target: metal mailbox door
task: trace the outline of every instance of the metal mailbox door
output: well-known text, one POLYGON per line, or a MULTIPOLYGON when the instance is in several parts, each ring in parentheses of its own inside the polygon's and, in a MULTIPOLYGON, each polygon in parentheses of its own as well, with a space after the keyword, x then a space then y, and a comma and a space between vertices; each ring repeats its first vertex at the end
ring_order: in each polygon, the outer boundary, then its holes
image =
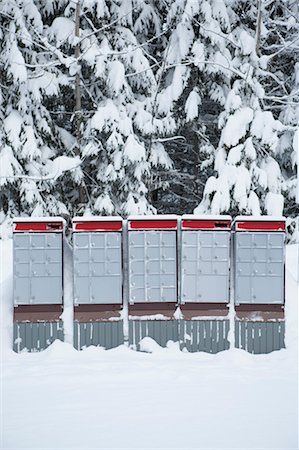
POLYGON ((285 234, 282 232, 240 232, 236 232, 235 255, 235 290, 236 304, 284 304, 284 242, 285 234))
POLYGON ((176 248, 176 231, 152 230, 141 230, 135 231, 133 230, 129 232, 129 301, 132 305, 133 303, 154 302, 176 302, 177 296, 177 271, 176 248))
POLYGON ((182 252, 181 269, 182 273, 181 282, 181 299, 182 303, 188 302, 199 303, 224 303, 229 301, 229 255, 230 233, 226 231, 218 231, 196 230, 192 231, 186 230, 182 232, 182 252))
POLYGON ((121 232, 92 232, 88 233, 82 232, 78 233, 74 232, 74 295, 76 304, 122 304, 122 267, 121 232))
POLYGON ((14 258, 14 303, 17 305, 42 304, 61 304, 63 287, 62 278, 62 233, 25 233, 23 234, 14 234, 13 238, 14 258))

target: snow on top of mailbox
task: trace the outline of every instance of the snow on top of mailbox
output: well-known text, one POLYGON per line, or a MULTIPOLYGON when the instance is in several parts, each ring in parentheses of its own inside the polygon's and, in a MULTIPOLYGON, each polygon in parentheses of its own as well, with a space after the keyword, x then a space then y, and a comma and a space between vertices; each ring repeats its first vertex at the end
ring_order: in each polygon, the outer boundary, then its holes
POLYGON ((66 221, 62 217, 56 216, 50 216, 46 217, 29 217, 13 218, 13 229, 14 233, 21 232, 64 232, 66 221))
POLYGON ((166 215, 167 214, 163 215, 136 215, 130 216, 128 217, 128 221, 136 221, 141 220, 139 221, 155 220, 159 221, 168 220, 177 220, 181 217, 180 216, 172 214, 166 215))
POLYGON ((77 232, 81 232, 112 231, 121 231, 123 226, 123 221, 122 217, 118 216, 78 216, 73 218, 73 231, 77 232))
POLYGON ((274 222, 278 221, 279 222, 284 221, 285 223, 286 219, 286 218, 282 216, 237 216, 234 220, 234 222, 243 221, 249 221, 264 222, 262 221, 269 222, 274 222))
POLYGON ((233 225, 235 226, 236 231, 276 231, 274 232, 281 231, 285 231, 286 218, 281 216, 282 217, 270 216, 237 216, 234 221, 233 225))
POLYGON ((62 222, 63 224, 67 224, 66 223, 65 219, 59 216, 52 216, 38 217, 32 216, 30 217, 21 217, 15 218, 13 219, 13 223, 36 223, 55 222, 62 222))
POLYGON ((200 215, 192 214, 186 214, 182 216, 182 220, 212 220, 212 221, 216 220, 220 220, 231 221, 232 219, 233 218, 229 215, 208 215, 204 214, 200 215))
POLYGON ((77 216, 72 219, 72 222, 96 222, 105 221, 103 222, 110 221, 108 222, 117 221, 123 221, 123 218, 120 216, 77 216))
POLYGON ((179 217, 176 215, 154 215, 148 216, 130 216, 128 219, 128 230, 143 230, 150 229, 154 230, 157 229, 176 230, 178 226, 179 217))

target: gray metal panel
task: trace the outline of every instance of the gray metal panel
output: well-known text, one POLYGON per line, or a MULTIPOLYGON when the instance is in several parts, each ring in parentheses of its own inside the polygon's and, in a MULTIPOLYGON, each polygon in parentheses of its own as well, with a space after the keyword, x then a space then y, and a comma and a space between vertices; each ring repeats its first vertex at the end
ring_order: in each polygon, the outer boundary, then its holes
POLYGON ((13 347, 14 351, 19 352, 23 351, 34 352, 40 351, 46 349, 54 340, 58 339, 62 341, 64 340, 63 327, 62 321, 55 322, 30 322, 20 323, 14 322, 13 327, 13 347))
POLYGON ((243 321, 235 320, 235 347, 242 349, 254 354, 262 354, 269 353, 276 350, 280 350, 281 348, 285 348, 285 321, 261 322, 243 321))
POLYGON ((13 238, 14 250, 14 281, 13 286, 14 303, 22 305, 31 304, 62 304, 62 289, 63 278, 62 261, 62 233, 23 233, 21 234, 14 234, 13 238))
POLYGON ((74 260, 74 296, 76 304, 88 304, 92 303, 99 304, 122 304, 122 277, 121 232, 92 232, 90 233, 74 233, 74 248, 73 252, 74 260))
POLYGON ((229 349, 228 335, 229 329, 229 320, 218 320, 215 319, 211 320, 179 320, 179 329, 180 345, 181 349, 185 348, 190 352, 204 351, 210 353, 217 353, 221 351, 229 349))
POLYGON ((177 272, 176 249, 176 231, 169 231, 151 230, 149 231, 129 231, 129 300, 131 303, 146 302, 175 302, 177 298, 177 272))
POLYGON ((178 333, 178 320, 129 320, 129 345, 136 350, 140 350, 139 341, 145 337, 150 337, 156 341, 161 347, 166 347, 168 341, 172 341, 177 342, 179 338, 178 333))
POLYGON ((230 233, 226 231, 192 231, 184 230, 182 233, 182 258, 181 269, 182 273, 181 292, 181 296, 182 302, 204 302, 219 303, 228 302, 229 298, 229 251, 230 233))
POLYGON ((80 323, 76 321, 74 323, 74 347, 78 350, 82 350, 82 349, 91 345, 104 347, 104 348, 108 349, 116 347, 124 343, 123 326, 123 321, 121 320, 119 321, 88 322, 80 323))
POLYGON ((236 304, 248 303, 257 304, 282 304, 284 301, 284 233, 272 232, 236 232, 235 249, 235 294, 236 304))

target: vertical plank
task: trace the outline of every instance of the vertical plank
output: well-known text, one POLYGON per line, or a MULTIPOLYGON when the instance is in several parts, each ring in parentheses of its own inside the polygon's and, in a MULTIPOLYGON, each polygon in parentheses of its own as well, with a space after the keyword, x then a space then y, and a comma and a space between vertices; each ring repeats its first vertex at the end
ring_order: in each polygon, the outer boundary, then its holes
POLYGON ((168 324, 169 321, 156 321, 157 323, 157 328, 161 329, 160 330, 160 344, 162 347, 166 347, 167 339, 166 332, 166 328, 168 324))
POLYGON ((280 349, 279 340, 280 340, 279 333, 280 331, 279 322, 273 322, 273 350, 278 350, 280 349))
POLYGON ((285 348, 285 321, 280 321, 280 348, 285 348))
POLYGON ((92 329, 92 336, 90 345, 97 346, 98 344, 98 322, 93 322, 91 323, 92 329))
POLYGON ((194 320, 192 320, 191 323, 192 323, 191 328, 192 326, 191 333, 191 347, 193 352, 196 352, 198 349, 198 321, 194 320))
POLYGON ((40 324, 36 322, 34 323, 32 323, 32 351, 36 352, 37 351, 38 351, 39 326, 40 324))
POLYGON ((198 326, 198 351, 205 351, 205 340, 204 335, 205 325, 204 321, 199 321, 198 326))
POLYGON ((218 349, 217 330, 217 320, 212 320, 210 321, 211 337, 211 353, 215 354, 219 351, 218 349))
POLYGON ((77 321, 74 321, 73 324, 73 344, 75 349, 79 350, 78 339, 78 326, 79 326, 77 321))
POLYGON ((260 322, 254 322, 252 323, 253 335, 253 353, 256 354, 260 354, 261 352, 261 341, 262 325, 264 325, 260 322))
POLYGON ((209 353, 211 353, 211 336, 210 321, 206 320, 204 321, 205 325, 205 351, 209 353))
POLYGON ((237 320, 235 320, 235 348, 240 348, 240 338, 239 340, 240 334, 240 322, 237 320))
POLYGON ((135 346, 135 341, 134 336, 135 338, 134 331, 134 322, 133 320, 129 320, 129 345, 131 346, 135 346))
POLYGON ((17 322, 13 322, 13 349, 16 353, 17 352, 19 351, 19 347, 18 330, 19 329, 18 324, 17 322))
POLYGON ((239 323, 240 329, 241 347, 239 348, 246 350, 247 348, 247 325, 246 321, 240 321, 239 323))
POLYGON ((266 354, 267 352, 267 340, 266 342, 267 334, 267 324, 265 323, 261 323, 260 326, 261 333, 260 342, 260 353, 262 354, 266 354))
POLYGON ((135 337, 136 345, 139 346, 140 338, 140 321, 138 320, 134 320, 135 333, 135 337))
POLYGON ((225 346, 224 331, 224 321, 222 320, 218 320, 218 350, 220 351, 225 350, 225 346))
POLYGON ((185 328, 185 321, 182 319, 180 319, 176 322, 178 322, 178 335, 180 350, 184 350, 182 349, 185 348, 184 338, 185 328))
POLYGON ((267 323, 266 324, 266 335, 267 333, 266 342, 266 353, 269 353, 273 351, 273 323, 269 322, 267 323))

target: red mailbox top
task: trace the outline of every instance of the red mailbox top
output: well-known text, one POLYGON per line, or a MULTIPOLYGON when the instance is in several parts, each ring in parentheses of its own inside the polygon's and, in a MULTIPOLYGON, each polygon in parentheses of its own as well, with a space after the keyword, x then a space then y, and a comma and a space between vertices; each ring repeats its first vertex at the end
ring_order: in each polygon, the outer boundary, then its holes
POLYGON ((42 217, 41 218, 37 217, 17 218, 13 220, 13 232, 44 232, 63 232, 65 227, 65 220, 61 217, 56 217, 42 217))
POLYGON ((75 217, 73 220, 73 232, 90 232, 107 231, 105 232, 114 231, 122 231, 123 225, 123 218, 116 216, 93 216, 89 217, 75 217))
POLYGON ((219 215, 215 216, 211 215, 199 215, 201 216, 193 215, 183 215, 181 225, 182 230, 230 230, 231 226, 232 218, 227 215, 219 215))
POLYGON ((175 215, 157 215, 155 216, 132 216, 128 218, 128 229, 131 230, 177 230, 178 224, 178 217, 175 215))
POLYGON ((281 231, 285 232, 286 228, 286 220, 284 217, 262 216, 237 216, 234 222, 235 230, 238 231, 269 231, 273 232, 277 231, 281 231))

